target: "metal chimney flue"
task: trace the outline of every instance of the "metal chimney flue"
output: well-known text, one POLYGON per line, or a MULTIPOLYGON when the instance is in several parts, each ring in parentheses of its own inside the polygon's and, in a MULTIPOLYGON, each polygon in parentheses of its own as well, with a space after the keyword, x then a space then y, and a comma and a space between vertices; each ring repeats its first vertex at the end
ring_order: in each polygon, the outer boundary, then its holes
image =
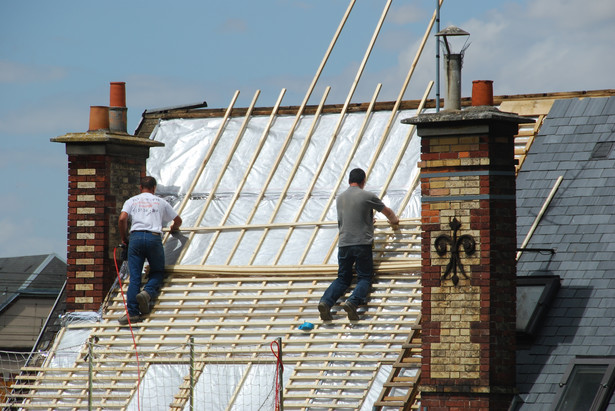
POLYGON ((447 92, 445 100, 444 110, 461 110, 461 71, 464 53, 467 48, 467 38, 464 39, 465 43, 459 48, 458 46, 459 51, 453 53, 451 45, 451 38, 457 38, 468 37, 469 33, 455 26, 450 26, 445 29, 437 33, 436 36, 441 37, 445 47, 444 63, 445 61, 447 83, 446 84, 447 92))
POLYGON ((446 67, 446 82, 447 92, 444 106, 444 110, 461 110, 461 78, 462 56, 461 54, 446 54, 444 60, 446 67))

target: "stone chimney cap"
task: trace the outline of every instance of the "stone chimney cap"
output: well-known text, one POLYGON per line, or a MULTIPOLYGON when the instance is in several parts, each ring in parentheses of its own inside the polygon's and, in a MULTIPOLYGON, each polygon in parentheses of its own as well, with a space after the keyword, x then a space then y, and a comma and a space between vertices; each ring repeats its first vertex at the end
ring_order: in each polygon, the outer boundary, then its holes
POLYGON ((421 114, 417 116, 401 120, 401 123, 428 126, 441 125, 444 123, 455 123, 469 121, 474 121, 485 122, 498 121, 518 124, 535 122, 534 119, 520 116, 515 113, 503 112, 494 107, 488 106, 479 106, 475 107, 469 107, 464 110, 444 110, 437 113, 429 113, 421 114))

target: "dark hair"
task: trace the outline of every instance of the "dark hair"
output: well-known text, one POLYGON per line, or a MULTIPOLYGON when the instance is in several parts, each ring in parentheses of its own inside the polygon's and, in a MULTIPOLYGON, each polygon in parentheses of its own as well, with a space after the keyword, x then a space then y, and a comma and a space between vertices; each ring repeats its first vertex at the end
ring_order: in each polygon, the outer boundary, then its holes
POLYGON ((349 175, 349 184, 355 183, 360 184, 364 182, 366 177, 366 175, 364 171, 360 168, 356 168, 352 170, 351 171, 349 175))
POLYGON ((155 178, 150 176, 146 176, 141 179, 141 187, 144 188, 152 190, 153 189, 157 186, 157 183, 155 178))

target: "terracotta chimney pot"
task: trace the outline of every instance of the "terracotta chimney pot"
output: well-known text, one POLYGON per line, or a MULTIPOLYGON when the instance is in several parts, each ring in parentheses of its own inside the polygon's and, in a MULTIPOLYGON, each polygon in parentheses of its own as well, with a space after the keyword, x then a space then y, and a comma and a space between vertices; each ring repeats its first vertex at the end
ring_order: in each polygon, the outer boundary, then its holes
POLYGON ((89 127, 88 131, 105 130, 109 130, 109 107, 105 106, 90 106, 90 110, 89 127))
POLYGON ((125 82, 110 82, 110 107, 126 107, 126 101, 125 82))
POLYGON ((489 106, 493 106, 494 103, 493 98, 493 81, 489 80, 474 80, 472 88, 472 106, 481 106, 485 105, 489 106))
POLYGON ((113 133, 126 133, 127 129, 127 114, 126 99, 125 82, 110 82, 110 96, 109 119, 109 130, 113 133))

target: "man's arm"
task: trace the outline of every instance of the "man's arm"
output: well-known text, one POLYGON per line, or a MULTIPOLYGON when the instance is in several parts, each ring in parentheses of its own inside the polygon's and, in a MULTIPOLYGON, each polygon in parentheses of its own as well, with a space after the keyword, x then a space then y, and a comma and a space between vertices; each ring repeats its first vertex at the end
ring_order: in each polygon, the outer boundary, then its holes
POLYGON ((170 230, 171 232, 178 231, 183 221, 179 215, 177 215, 173 220, 173 224, 171 225, 170 230))
POLYGON ((127 244, 128 244, 128 235, 127 237, 128 231, 128 214, 125 212, 121 212, 121 213, 118 220, 118 225, 120 236, 122 243, 127 244))
POLYGON ((399 224, 399 218, 398 218, 393 210, 386 206, 385 206, 381 212, 386 216, 388 220, 391 225, 395 226, 399 224))

